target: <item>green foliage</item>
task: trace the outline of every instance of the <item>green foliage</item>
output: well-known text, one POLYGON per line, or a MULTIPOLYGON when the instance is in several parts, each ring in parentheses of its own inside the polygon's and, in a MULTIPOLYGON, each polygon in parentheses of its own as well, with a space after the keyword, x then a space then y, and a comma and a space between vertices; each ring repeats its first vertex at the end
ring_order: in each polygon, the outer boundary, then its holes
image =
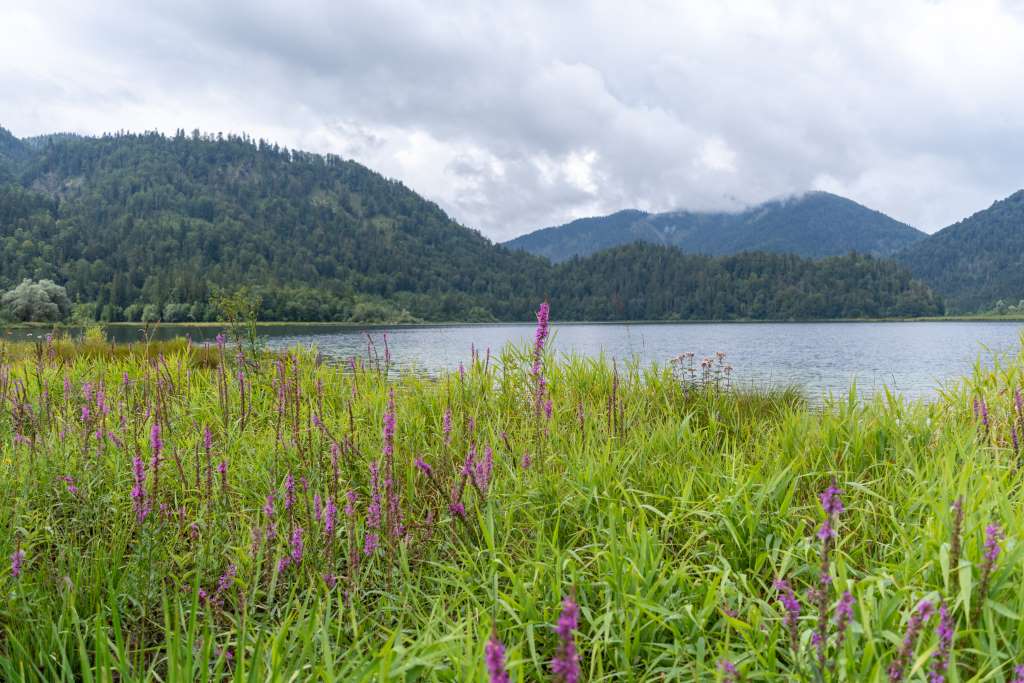
POLYGON ((998 300, 1019 301, 1024 295, 1024 189, 963 220, 940 231, 905 250, 899 258, 915 275, 925 281, 947 300, 951 312, 966 313, 986 310, 994 306, 998 300))
POLYGON ((16 287, 0 296, 0 304, 12 319, 23 322, 61 322, 71 317, 71 304, 65 289, 50 280, 42 280, 35 282, 25 279, 16 287))
POLYGON ((675 248, 638 244, 601 252, 586 258, 576 258, 559 265, 549 293, 552 305, 564 318, 578 320, 639 320, 674 319, 685 320, 859 318, 904 317, 943 314, 942 300, 892 262, 854 254, 811 261, 791 255, 755 253, 723 257, 688 256, 675 248))
POLYGON ((825 192, 810 192, 803 196, 771 201, 739 212, 701 213, 683 211, 655 214, 629 210, 602 217, 580 219, 562 226, 540 230, 510 241, 507 246, 547 257, 556 262, 566 260, 576 255, 585 256, 608 248, 638 241, 675 246, 689 253, 724 255, 753 251, 794 254, 815 258, 843 255, 852 251, 879 256, 888 256, 925 237, 924 233, 850 200, 825 192))
MULTIPOLYGON (((105 321, 202 321, 227 314, 208 304, 214 292, 232 292, 244 287, 259 300, 259 320, 383 322, 530 320, 537 300, 550 295, 566 318, 608 320, 634 315, 652 319, 821 317, 932 314, 939 310, 932 296, 888 266, 863 267, 855 258, 822 265, 746 254, 731 261, 626 248, 584 262, 554 266, 541 258, 492 244, 476 232, 457 225, 437 207, 401 185, 348 160, 287 150, 245 137, 186 135, 182 131, 170 138, 156 133, 89 138, 53 135, 19 147, 16 183, 0 184, 0 287, 12 286, 24 278, 48 278, 64 283, 72 300, 95 305, 93 317, 105 321), (687 271, 665 273, 665 265, 687 271)), ((808 248, 836 249, 848 243, 821 236, 854 233, 853 224, 877 246, 901 231, 854 203, 822 193, 788 204, 758 219, 733 236, 730 248, 784 249, 805 226, 832 221, 804 240, 808 248), (768 232, 786 236, 782 242, 765 241, 768 232)), ((671 232, 667 216, 644 218, 664 234, 671 232)), ((586 238, 594 249, 619 242, 586 238)), ((644 236, 616 229, 630 241, 644 236)), ((618 217, 631 221, 640 215, 629 211, 618 217)))
MULTIPOLYGON (((543 367, 552 404, 551 419, 535 416, 529 349, 509 349, 442 378, 390 377, 373 363, 347 369, 322 363, 301 350, 277 363, 245 361, 246 385, 237 384, 233 354, 177 342, 157 348, 59 340, 50 348, 6 347, 4 376, 25 378, 23 394, 0 382, 0 401, 32 407, 0 413, 0 429, 28 440, 0 439, 0 558, 24 551, 21 577, 0 574, 0 678, 14 681, 377 680, 484 681, 483 645, 492 628, 508 646, 511 680, 548 680, 560 600, 573 590, 582 610, 577 640, 586 681, 713 681, 719 659, 732 660, 746 680, 884 681, 914 606, 922 599, 947 602, 956 630, 948 681, 1006 680, 1023 639, 1023 475, 1008 432, 1018 419, 1010 395, 1024 380, 1024 357, 976 373, 932 405, 882 395, 861 404, 850 396, 814 409, 789 393, 736 393, 686 388, 668 370, 545 355, 543 367), (847 589, 855 598, 853 622, 842 645, 828 638, 828 669, 817 672, 810 637, 818 618, 803 596, 820 584, 819 494, 833 479, 845 493, 830 570, 833 599, 847 589), (371 461, 383 467, 381 423, 392 391, 396 409, 393 487, 410 535, 363 555, 371 461), (465 522, 450 514, 450 496, 471 445, 494 447, 494 473, 485 495, 467 485, 465 522), (795 656, 771 582, 780 576, 792 583, 803 605, 795 656), (999 522, 1007 535, 985 596, 980 592, 984 526, 999 522), (314 494, 344 506, 348 489, 358 494, 351 522, 340 509, 333 535, 314 514, 314 494), (148 515, 141 524, 133 507, 131 459, 138 455, 145 464, 148 515), (960 560, 951 562, 952 500, 965 500, 960 560), (163 457, 158 484, 153 477, 148 436, 154 419, 160 419, 163 457), (278 572, 299 526, 305 530, 303 561, 278 572), (987 398, 991 423, 985 430, 971 414, 971 398, 987 398), (436 487, 412 464, 417 457, 431 464, 436 487), (283 483, 290 473, 296 483, 291 507, 283 483), (262 511, 269 493, 276 495, 272 520, 262 511), (442 432, 443 415, 453 413, 450 441, 442 432), (331 465, 332 442, 341 446, 337 473, 331 465), (213 430, 209 457, 203 444, 203 426, 213 430), (99 386, 111 413, 95 409, 99 386), (231 565, 237 574, 217 590, 231 565)), ((922 681, 937 643, 933 621, 925 626, 910 658, 922 681)))

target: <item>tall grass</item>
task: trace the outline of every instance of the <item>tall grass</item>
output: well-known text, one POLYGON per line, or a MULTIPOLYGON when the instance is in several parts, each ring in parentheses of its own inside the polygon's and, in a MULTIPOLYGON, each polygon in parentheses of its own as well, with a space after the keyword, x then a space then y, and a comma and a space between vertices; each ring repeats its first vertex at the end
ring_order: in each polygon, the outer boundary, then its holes
MULTIPOLYGON (((923 601, 946 608, 955 628, 946 681, 1010 680, 1024 641, 1020 459, 1008 431, 1021 420, 1012 395, 1024 378, 1024 357, 976 372, 929 405, 886 395, 810 408, 794 393, 730 391, 681 383, 668 367, 644 367, 542 353, 544 393, 552 414, 538 408, 533 349, 510 347, 440 378, 391 377, 375 358, 332 367, 308 352, 248 357, 229 347, 164 346, 157 354, 91 351, 70 345, 8 348, 0 373, 0 552, 22 565, 0 577, 0 678, 14 681, 279 681, 488 680, 485 646, 491 637, 505 646, 505 665, 513 681, 549 680, 561 646, 554 627, 569 595, 580 608, 574 643, 586 681, 737 680, 889 680, 923 601), (817 535, 826 519, 819 496, 834 482, 845 509, 829 516, 836 537, 824 541, 817 535), (982 592, 985 527, 996 523, 1004 535, 982 592), (775 583, 790 585, 801 610, 792 632, 775 583), (959 558, 952 567, 953 502, 963 500, 959 558), (846 591, 853 611, 840 638, 837 607, 846 591), (395 427, 389 456, 384 426, 392 404, 395 427), (974 399, 985 400, 987 427, 973 410, 974 399), (367 535, 380 537, 375 550, 367 554, 367 535), (377 490, 381 520, 370 511, 377 490)), ((929 616, 911 645, 901 677, 924 681, 939 660, 938 616, 929 616)))

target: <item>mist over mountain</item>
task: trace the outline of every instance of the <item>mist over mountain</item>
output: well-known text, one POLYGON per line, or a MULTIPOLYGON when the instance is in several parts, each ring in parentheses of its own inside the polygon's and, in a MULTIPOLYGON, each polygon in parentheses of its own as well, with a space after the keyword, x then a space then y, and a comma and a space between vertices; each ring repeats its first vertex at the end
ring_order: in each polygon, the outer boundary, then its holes
POLYGON ((737 212, 700 212, 678 211, 653 214, 634 210, 621 211, 608 216, 579 219, 563 225, 536 231, 507 242, 507 246, 543 256, 557 262, 579 255, 587 255, 605 248, 639 241, 674 246, 690 253, 724 255, 750 251, 789 253, 814 258, 857 252, 879 256, 889 256, 924 238, 925 233, 848 199, 826 192, 809 192, 802 195, 769 201, 737 212))

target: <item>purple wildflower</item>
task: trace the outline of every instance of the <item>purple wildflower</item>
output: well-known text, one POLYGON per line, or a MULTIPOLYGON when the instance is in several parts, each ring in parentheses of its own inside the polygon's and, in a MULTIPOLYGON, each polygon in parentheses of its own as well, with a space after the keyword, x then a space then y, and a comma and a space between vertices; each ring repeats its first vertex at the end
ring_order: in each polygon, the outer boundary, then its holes
POLYGON ((722 675, 722 681, 725 683, 737 683, 739 676, 738 672, 734 664, 730 661, 726 659, 721 659, 718 664, 718 668, 722 675))
POLYGON ((131 494, 138 523, 142 523, 145 519, 149 511, 145 498, 145 467, 141 457, 136 456, 133 460, 133 477, 134 483, 131 494))
POLYGON ((212 432, 208 426, 204 426, 203 438, 204 448, 207 453, 210 453, 212 449, 212 432))
POLYGON ((550 398, 544 402, 543 408, 545 413, 546 419, 550 420, 552 418, 553 406, 552 400, 550 398))
POLYGON ((370 462, 371 484, 371 501, 368 509, 367 522, 367 526, 372 529, 379 528, 381 521, 381 499, 379 481, 379 470, 376 462, 370 462))
POLYGON ((936 632, 938 639, 938 646, 932 657, 933 665, 928 677, 929 683, 946 683, 945 675, 948 667, 950 654, 954 636, 954 626, 945 602, 941 602, 939 609, 939 622, 936 628, 936 632))
POLYGON ((522 456, 520 461, 520 465, 523 470, 527 469, 531 466, 532 460, 528 452, 524 452, 522 456))
POLYGON ((415 462, 415 466, 425 474, 428 477, 432 476, 432 467, 426 462, 421 458, 416 458, 415 462))
POLYGON ((493 466, 493 449, 489 446, 485 446, 484 451, 484 457, 476 463, 475 470, 475 480, 478 486, 482 491, 486 491, 489 487, 493 466))
POLYGON ((231 564, 227 569, 223 575, 219 578, 216 590, 218 594, 223 593, 229 590, 235 579, 237 572, 237 565, 231 564))
POLYGON ((950 573, 958 571, 961 550, 961 534, 963 518, 963 497, 958 497, 954 502, 952 506, 954 514, 950 545, 949 561, 950 573))
POLYGON ((820 496, 822 506, 827 515, 831 515, 840 514, 845 510, 841 498, 842 490, 838 488, 833 484, 826 489, 820 496))
POLYGON ((1015 667, 1014 672, 1015 676, 1011 683, 1024 683, 1024 664, 1015 667))
POLYGON ((853 605, 855 600, 849 591, 845 591, 841 597, 835 609, 836 619, 836 630, 837 634, 836 647, 837 650, 841 649, 844 639, 845 641, 846 631, 853 616, 853 605))
POLYGON ((374 554, 378 546, 379 538, 377 533, 367 533, 365 539, 364 548, 363 553, 368 556, 374 554))
POLYGON ((552 671, 559 682, 566 683, 577 683, 580 676, 580 658, 576 648, 573 633, 578 627, 579 607, 570 595, 563 600, 563 608, 555 628, 559 641, 557 653, 551 664, 552 671))
POLYGON ((990 523, 985 530, 984 552, 981 567, 981 574, 978 588, 979 598, 975 604, 972 616, 972 623, 976 624, 980 618, 982 609, 988 595, 991 578, 995 568, 996 561, 1000 554, 1001 550, 999 542, 1003 537, 1003 533, 999 525, 995 523, 990 523))
POLYGON ((392 394, 388 402, 388 406, 383 419, 383 453, 387 458, 393 454, 394 445, 395 421, 396 423, 394 402, 392 394))
POLYGON ((329 497, 323 514, 324 528, 324 532, 327 537, 332 537, 334 532, 336 522, 337 510, 336 505, 333 498, 329 497))
POLYGON ((291 559, 296 565, 302 562, 304 548, 303 535, 303 531, 302 527, 296 527, 293 531, 290 544, 291 546, 291 559))
POLYGON ((933 604, 927 600, 922 600, 917 606, 913 612, 908 623, 904 638, 898 651, 888 670, 889 681, 893 683, 904 680, 906 667, 912 660, 917 640, 922 628, 931 618, 933 611, 933 604))
POLYGON ((547 338, 549 330, 549 320, 550 308, 549 303, 545 301, 539 307, 536 315, 537 319, 537 325, 535 333, 534 348, 533 354, 534 358, 532 370, 532 374, 536 376, 540 373, 541 367, 541 359, 545 342, 547 338))
POLYGON ((465 518, 466 512, 464 504, 460 501, 455 501, 449 505, 449 510, 452 515, 462 518, 465 518))
POLYGON ((449 445, 451 441, 452 423, 452 416, 451 409, 447 408, 443 417, 442 429, 444 437, 445 444, 449 445))
POLYGON ((489 683, 509 683, 510 679, 509 675, 505 669, 505 647, 499 639, 496 632, 493 631, 485 647, 485 660, 489 678, 489 683))
POLYGON ((23 561, 26 553, 19 547, 11 556, 11 576, 16 579, 20 577, 22 570, 23 561))
POLYGON ((163 448, 163 442, 161 438, 161 429, 158 422, 154 422, 151 428, 150 439, 150 444, 153 455, 154 462, 158 462, 161 453, 163 448))
POLYGON ((779 594, 779 601, 786 613, 784 620, 784 624, 790 636, 790 644, 794 652, 798 651, 799 645, 798 622, 801 610, 800 604, 792 588, 788 582, 782 579, 778 579, 774 582, 774 586, 779 594))
POLYGON ((345 515, 350 518, 354 516, 354 507, 358 501, 358 497, 354 490, 349 490, 346 494, 346 499, 347 501, 344 510, 345 515))
POLYGON ((284 509, 289 510, 292 508, 295 502, 295 480, 293 474, 289 472, 285 480, 285 494, 284 509))
POLYGON ((267 495, 263 509, 264 515, 269 519, 274 516, 274 502, 275 500, 273 492, 267 495))
POLYGON ((321 521, 322 517, 322 501, 319 493, 315 493, 313 502, 314 506, 314 517, 317 522, 321 521))

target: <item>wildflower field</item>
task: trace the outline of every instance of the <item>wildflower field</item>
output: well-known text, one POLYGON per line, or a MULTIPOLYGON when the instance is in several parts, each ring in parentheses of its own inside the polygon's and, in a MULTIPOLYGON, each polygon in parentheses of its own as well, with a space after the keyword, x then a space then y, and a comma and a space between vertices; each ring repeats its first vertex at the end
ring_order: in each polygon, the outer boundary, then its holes
POLYGON ((271 356, 227 341, 206 349, 180 344, 93 349, 62 339, 2 347, 0 361, 0 550, 9 561, 0 578, 0 679, 39 681, 1024 681, 1024 569, 1020 455, 1024 355, 975 372, 931 403, 845 397, 812 408, 795 393, 733 389, 710 360, 697 372, 679 364, 650 367, 562 356, 549 338, 545 305, 533 347, 467 354, 466 367, 439 378, 389 374, 386 348, 335 366, 306 350, 271 356))

